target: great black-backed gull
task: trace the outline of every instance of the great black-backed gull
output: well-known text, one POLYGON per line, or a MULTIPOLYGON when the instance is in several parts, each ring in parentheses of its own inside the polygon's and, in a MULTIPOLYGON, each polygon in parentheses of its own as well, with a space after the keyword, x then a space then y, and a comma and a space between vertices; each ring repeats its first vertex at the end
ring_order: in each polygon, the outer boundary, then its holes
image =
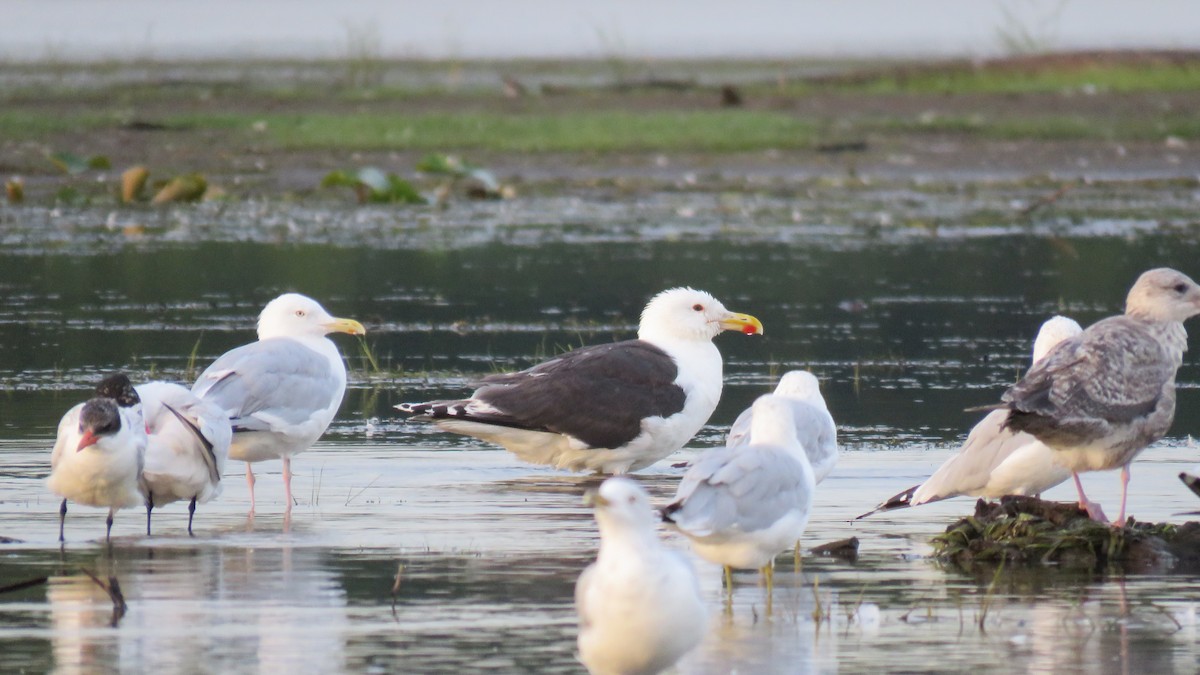
POLYGON ((258 317, 258 341, 227 351, 203 372, 192 387, 192 392, 202 399, 216 404, 230 418, 233 432, 228 458, 247 462, 246 474, 251 496, 251 513, 255 507, 252 462, 282 459, 287 513, 291 511, 293 502, 290 484, 292 456, 308 449, 324 433, 340 406, 346 388, 346 368, 335 344, 325 336, 333 331, 362 336, 366 331, 358 321, 333 317, 315 301, 301 294, 287 293, 269 302, 258 317))
POLYGON ((212 402, 200 399, 183 386, 166 382, 148 382, 135 387, 142 402, 148 436, 143 478, 147 511, 147 534, 150 534, 151 510, 179 500, 189 500, 188 534, 192 536, 192 522, 197 503, 205 503, 218 496, 222 490, 221 478, 231 442, 232 430, 227 414, 212 402))
POLYGON ((68 500, 85 505, 108 508, 106 540, 110 540, 114 514, 118 509, 137 507, 143 503, 140 482, 147 440, 140 402, 127 376, 118 374, 104 379, 97 388, 96 397, 72 407, 61 419, 51 457, 51 473, 46 483, 51 491, 63 498, 60 508, 60 542, 64 540, 64 528, 68 500))
POLYGON ((689 288, 675 288, 656 295, 643 310, 637 339, 577 349, 521 372, 487 376, 469 399, 399 404, 398 410, 423 416, 447 431, 472 436, 502 445, 525 461, 571 470, 618 474, 639 470, 681 448, 705 424, 717 405, 722 387, 722 359, 711 339, 726 329, 761 335, 763 325, 753 316, 731 312, 710 294, 689 288))
POLYGON ((768 393, 753 403, 749 444, 705 451, 686 472, 671 503, 662 510, 663 518, 689 539, 697 555, 725 567, 728 586, 732 589, 731 567, 761 569, 770 589, 774 557, 798 542, 809 519, 816 484, 807 454, 797 439, 791 400, 768 393))
POLYGON ((1165 267, 1143 272, 1128 293, 1124 314, 1103 319, 1055 348, 1002 396, 1000 407, 1010 410, 1004 426, 1031 434, 1060 453, 1060 460, 1073 473, 1082 507, 1096 520, 1105 520, 1101 508, 1085 496, 1077 473, 1121 467, 1122 493, 1121 510, 1113 525, 1124 524, 1130 462, 1147 446, 1165 435, 1173 420, 1176 400, 1175 377, 1187 347, 1187 336, 1182 322, 1200 312, 1200 286, 1183 273, 1165 267))
MULTIPOLYGON (((1059 461, 1057 452, 1029 434, 1004 427, 1008 409, 993 410, 974 426, 958 453, 950 457, 922 484, 910 488, 884 501, 875 509, 856 518, 861 519, 875 513, 924 504, 959 496, 970 496, 994 499, 1006 495, 1036 496, 1070 478, 1072 473, 1059 461)), ((1034 343, 1032 363, 1038 363, 1057 343, 1082 333, 1082 328, 1074 320, 1056 315, 1042 324, 1034 343)))
POLYGON ((596 561, 585 569, 576 583, 575 601, 579 622, 578 645, 580 659, 591 673, 656 673, 668 668, 700 642, 706 631, 708 614, 694 570, 687 558, 663 546, 656 531, 657 517, 644 490, 628 477, 607 478, 597 491, 589 492, 585 499, 594 506, 601 539, 596 561))
MULTIPOLYGON (((784 374, 773 393, 790 401, 798 440, 806 452, 817 483, 821 483, 836 465, 838 458, 836 427, 819 387, 819 381, 811 372, 796 370, 784 374)), ((750 432, 754 408, 749 408, 741 413, 732 426, 726 440, 726 446, 737 446, 752 443, 750 432)))

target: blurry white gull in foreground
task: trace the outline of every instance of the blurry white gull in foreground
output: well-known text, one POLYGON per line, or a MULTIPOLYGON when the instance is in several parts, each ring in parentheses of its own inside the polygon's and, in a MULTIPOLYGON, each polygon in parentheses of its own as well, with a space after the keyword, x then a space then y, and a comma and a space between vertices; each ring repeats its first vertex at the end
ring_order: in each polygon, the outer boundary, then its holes
POLYGON ((220 357, 201 374, 191 390, 201 399, 215 403, 230 419, 234 431, 228 458, 247 462, 246 474, 251 496, 251 514, 255 509, 253 473, 249 463, 282 458, 287 514, 292 510, 293 502, 290 481, 292 456, 308 449, 324 433, 340 406, 346 388, 346 368, 335 344, 325 336, 333 331, 362 336, 366 331, 358 321, 333 317, 315 301, 301 294, 289 293, 273 299, 261 312, 258 322, 258 341, 231 350, 220 357))
POLYGON ((51 473, 47 481, 48 488, 63 499, 60 508, 60 542, 64 541, 64 527, 68 500, 89 506, 108 507, 106 540, 110 540, 114 514, 118 509, 136 507, 144 503, 139 485, 147 440, 140 401, 127 376, 118 374, 105 378, 97 388, 97 396, 73 407, 61 419, 51 457, 51 473))
POLYGON ((590 491, 584 498, 594 506, 601 539, 597 560, 583 571, 576 584, 575 600, 579 623, 578 647, 581 660, 593 675, 655 673, 668 668, 700 642, 707 628, 707 612, 694 571, 687 558, 664 547, 656 532, 657 517, 644 490, 629 478, 617 477, 606 480, 597 491, 590 491))
POLYGON ((197 503, 205 503, 218 496, 222 490, 221 480, 232 437, 230 422, 225 412, 211 402, 200 399, 183 386, 165 382, 149 382, 135 387, 142 402, 148 437, 143 477, 147 511, 147 534, 150 535, 150 514, 152 509, 180 500, 189 500, 188 534, 192 536, 192 522, 197 503))
POLYGON ((809 518, 815 489, 815 478, 805 450, 797 441, 791 401, 769 393, 756 400, 752 407, 751 444, 705 451, 686 472, 671 503, 663 509, 663 518, 691 540, 695 552, 705 559, 725 567, 727 584, 731 590, 731 568, 761 569, 770 588, 774 557, 800 540, 809 518))
MULTIPOLYGON (((790 401, 792 405, 792 414, 798 441, 805 450, 814 474, 815 481, 819 484, 834 468, 838 459, 836 431, 835 423, 821 394, 818 380, 810 371, 794 370, 783 375, 773 393, 790 401)), ((754 408, 749 408, 741 413, 733 424, 726 440, 726 445, 731 447, 750 444, 752 440, 750 433, 754 408)))
POLYGON ((995 407, 1009 410, 1004 427, 1029 433, 1059 452, 1059 460, 1073 473, 1081 505, 1094 519, 1104 520, 1103 511, 1086 497, 1077 473, 1121 467, 1122 493, 1120 512, 1113 525, 1124 525, 1130 462, 1147 446, 1165 435, 1172 423, 1175 409, 1175 378, 1188 342, 1182 322, 1200 312, 1200 286, 1187 276, 1168 267, 1143 272, 1128 293, 1124 314, 1104 319, 1060 344, 1003 395, 1001 404, 995 407))
POLYGON ((748 334, 762 334, 762 324, 752 316, 731 312, 708 293, 688 288, 676 288, 659 293, 644 307, 637 339, 577 349, 521 372, 487 376, 468 399, 399 404, 397 409, 428 418, 447 431, 471 436, 502 445, 526 462, 551 465, 568 470, 620 474, 645 468, 682 447, 700 430, 715 409, 722 390, 722 358, 712 339, 722 331, 735 330, 748 334))
MULTIPOLYGON (((1070 478, 1072 473, 1058 459, 1059 453, 1028 434, 1003 427, 1008 415, 1007 409, 992 411, 973 428, 958 453, 947 459, 924 483, 910 488, 886 500, 873 510, 855 518, 860 519, 879 512, 921 505, 959 496, 997 498, 1006 495, 1036 496, 1070 478)), ((1039 362, 1056 344, 1083 332, 1078 323, 1066 317, 1056 316, 1043 323, 1035 340, 1033 350, 1033 364, 1039 362)))

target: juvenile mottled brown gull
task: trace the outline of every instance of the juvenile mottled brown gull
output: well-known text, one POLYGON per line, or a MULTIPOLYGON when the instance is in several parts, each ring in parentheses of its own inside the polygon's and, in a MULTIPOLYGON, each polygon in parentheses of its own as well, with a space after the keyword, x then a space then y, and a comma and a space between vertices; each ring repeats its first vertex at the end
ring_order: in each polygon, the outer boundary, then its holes
POLYGON ((643 489, 627 477, 608 478, 596 492, 589 492, 585 499, 594 506, 601 539, 596 561, 585 569, 576 583, 575 600, 579 623, 578 645, 580 658, 593 675, 655 673, 668 668, 700 642, 706 630, 707 612, 695 574, 687 558, 664 547, 655 530, 657 518, 643 489))
MULTIPOLYGON (((836 465, 838 458, 836 431, 835 423, 821 394, 818 380, 810 371, 794 370, 783 375, 773 393, 790 401, 792 405, 792 414, 798 440, 804 448, 813 471, 816 483, 820 484, 836 465)), ((752 424, 753 408, 749 408, 741 413, 733 424, 726 440, 726 445, 731 447, 752 443, 750 429, 752 424)))
POLYGON ((192 536, 192 522, 197 503, 205 503, 220 495, 222 488, 221 478, 232 437, 230 422, 225 412, 213 403, 198 398, 182 385, 165 382, 148 382, 135 387, 142 402, 148 436, 143 478, 147 512, 147 534, 150 535, 150 515, 152 510, 176 501, 189 500, 188 534, 192 536))
MULTIPOLYGON (((1058 460, 1059 453, 1028 434, 1004 427, 1009 410, 992 410, 973 428, 958 453, 950 457, 924 482, 886 500, 873 510, 856 518, 861 519, 875 513, 925 504, 959 496, 997 498, 1006 495, 1038 495, 1068 479, 1072 473, 1058 460)), ((1039 362, 1056 344, 1083 332, 1078 323, 1066 317, 1056 316, 1043 323, 1035 340, 1033 350, 1033 363, 1039 362)))
POLYGON ((340 406, 346 388, 346 368, 335 344, 324 336, 335 331, 361 336, 366 331, 358 321, 333 317, 315 301, 301 294, 289 293, 273 299, 261 312, 258 322, 258 341, 234 349, 221 356, 200 375, 191 390, 195 395, 223 409, 231 421, 233 433, 229 458, 247 462, 246 474, 251 496, 251 513, 255 510, 253 462, 282 458, 287 513, 291 512, 293 501, 290 484, 292 456, 308 449, 324 433, 340 406))
POLYGON ((752 316, 731 312, 709 293, 689 288, 676 288, 658 293, 643 310, 637 339, 577 349, 521 372, 486 376, 469 399, 399 404, 397 409, 430 419, 443 429, 497 443, 527 462, 552 465, 566 470, 620 474, 644 468, 684 446, 706 422, 717 405, 722 390, 722 359, 711 339, 724 330, 736 330, 748 334, 762 334, 762 324, 752 316))
POLYGON ((61 420, 51 458, 51 473, 47 481, 48 488, 62 498, 60 509, 60 542, 64 540, 64 527, 68 500, 89 506, 108 507, 106 541, 110 538, 114 515, 118 509, 136 507, 143 503, 140 482, 147 440, 140 402, 127 376, 118 374, 104 379, 97 388, 95 397, 70 409, 61 420))
POLYGON ((662 510, 663 518, 691 540, 694 551, 700 556, 725 568, 727 582, 731 581, 730 568, 761 569, 770 588, 774 557, 799 541, 809 519, 815 488, 815 478, 805 450, 797 440, 791 401, 770 393, 756 400, 752 408, 751 444, 705 451, 686 472, 671 503, 662 510))
POLYGON ((1060 460, 1073 474, 1082 507, 1096 520, 1104 520, 1103 511, 1086 497, 1077 473, 1121 467, 1122 493, 1120 512, 1113 525, 1124 523, 1130 462, 1147 446, 1164 436, 1172 423, 1175 409, 1175 376, 1187 346, 1187 336, 1182 322, 1200 312, 1200 286, 1187 276, 1173 269, 1159 268, 1142 273, 1127 295, 1124 314, 1100 320, 1076 337, 1063 341, 1003 395, 1000 407, 1009 409, 1005 427, 1031 434, 1060 453, 1060 460))

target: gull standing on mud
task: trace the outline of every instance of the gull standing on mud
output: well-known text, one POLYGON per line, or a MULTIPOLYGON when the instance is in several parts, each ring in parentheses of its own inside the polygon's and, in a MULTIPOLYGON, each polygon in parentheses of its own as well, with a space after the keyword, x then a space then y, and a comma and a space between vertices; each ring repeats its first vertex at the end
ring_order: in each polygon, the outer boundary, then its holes
POLYGON ((336 345, 325 336, 333 331, 362 336, 366 330, 358 321, 333 317, 313 299, 295 293, 287 293, 272 300, 261 312, 257 326, 258 341, 234 349, 221 356, 200 375, 192 389, 193 394, 221 408, 230 419, 233 433, 228 458, 247 462, 246 474, 251 496, 250 513, 255 511, 253 462, 281 459, 286 502, 286 514, 290 514, 293 504, 291 485, 291 457, 310 448, 325 431, 339 409, 346 387, 346 368, 336 345))
MULTIPOLYGON (((798 441, 805 450, 817 484, 821 483, 836 465, 838 458, 836 427, 825 400, 821 394, 817 378, 810 371, 794 370, 783 375, 773 393, 790 401, 792 405, 792 414, 798 441)), ((726 440, 726 445, 731 447, 750 444, 752 440, 750 433, 753 411, 752 407, 740 414, 733 424, 726 440)))
POLYGON ((211 402, 200 399, 183 386, 165 382, 149 382, 135 388, 142 402, 148 438, 143 476, 147 514, 147 535, 150 534, 151 510, 179 500, 189 500, 188 535, 193 536, 192 525, 197 503, 205 503, 220 495, 222 488, 221 480, 232 437, 230 422, 225 412, 211 402))
MULTIPOLYGON (((875 509, 856 518, 861 519, 876 513, 934 502, 958 496, 996 498, 1006 495, 1037 496, 1071 477, 1071 472, 1058 458, 1059 453, 1029 434, 1004 427, 1009 410, 1001 409, 992 411, 973 427, 959 453, 951 456, 922 484, 910 488, 884 501, 875 509)), ((1034 342, 1032 362, 1037 365, 1058 343, 1082 333, 1080 325, 1072 319, 1057 315, 1043 323, 1034 342)))
POLYGON ((105 378, 97 388, 95 397, 70 409, 61 420, 51 458, 51 473, 46 483, 50 490, 63 498, 60 508, 60 542, 65 542, 64 531, 68 500, 89 506, 108 507, 106 541, 111 541, 111 530, 115 513, 118 509, 137 507, 143 503, 140 484, 147 440, 140 401, 127 376, 118 374, 105 378))
POLYGON ((685 557, 664 547, 656 532, 657 519, 644 489, 628 478, 616 477, 605 480, 597 491, 589 491, 584 500, 594 507, 601 538, 597 560, 586 568, 576 583, 575 601, 579 622, 578 646, 580 658, 592 675, 655 673, 664 670, 700 643, 707 629, 707 612, 693 568, 685 557))
POLYGON ((621 474, 643 469, 684 446, 708 420, 717 405, 722 389, 722 358, 712 339, 722 331, 735 330, 750 335, 762 333, 762 324, 753 316, 731 312, 709 293, 689 288, 675 288, 657 294, 643 309, 637 339, 576 349, 522 372, 487 376, 469 399, 399 404, 397 409, 429 419, 447 431, 472 436, 504 446, 524 461, 575 471, 621 474))
POLYGON ((1124 525, 1130 462, 1145 448, 1165 435, 1173 420, 1176 399, 1175 377, 1188 343, 1183 321, 1200 313, 1200 286, 1183 273, 1165 267, 1143 272, 1127 295, 1124 314, 1103 319, 1073 338, 1063 341, 1002 396, 1003 403, 992 407, 1008 410, 1004 427, 1031 434, 1058 452, 1060 461, 1073 473, 1081 505, 1094 520, 1106 520, 1099 505, 1087 499, 1077 473, 1121 468, 1122 493, 1120 512, 1113 525, 1124 525))
POLYGON ((749 444, 704 451, 686 472, 671 503, 662 510, 663 518, 691 540, 695 552, 705 559, 724 566, 728 589, 732 591, 732 568, 761 569, 770 591, 775 556, 798 542, 809 520, 815 489, 815 478, 805 450, 797 440, 791 400, 768 393, 753 403, 749 444))

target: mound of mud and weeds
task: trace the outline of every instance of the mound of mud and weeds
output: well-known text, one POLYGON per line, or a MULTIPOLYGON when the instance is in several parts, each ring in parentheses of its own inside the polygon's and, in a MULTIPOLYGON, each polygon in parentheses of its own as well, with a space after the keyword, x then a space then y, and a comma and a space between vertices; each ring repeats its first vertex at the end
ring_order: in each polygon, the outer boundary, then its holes
POLYGON ((1050 502, 1031 497, 1007 496, 997 502, 978 501, 974 515, 957 521, 932 540, 936 559, 965 569, 998 565, 1055 565, 1065 569, 1135 573, 1162 572, 1195 573, 1200 570, 1200 522, 1179 524, 1137 522, 1131 516, 1121 528, 1095 522, 1075 504, 1050 502))

